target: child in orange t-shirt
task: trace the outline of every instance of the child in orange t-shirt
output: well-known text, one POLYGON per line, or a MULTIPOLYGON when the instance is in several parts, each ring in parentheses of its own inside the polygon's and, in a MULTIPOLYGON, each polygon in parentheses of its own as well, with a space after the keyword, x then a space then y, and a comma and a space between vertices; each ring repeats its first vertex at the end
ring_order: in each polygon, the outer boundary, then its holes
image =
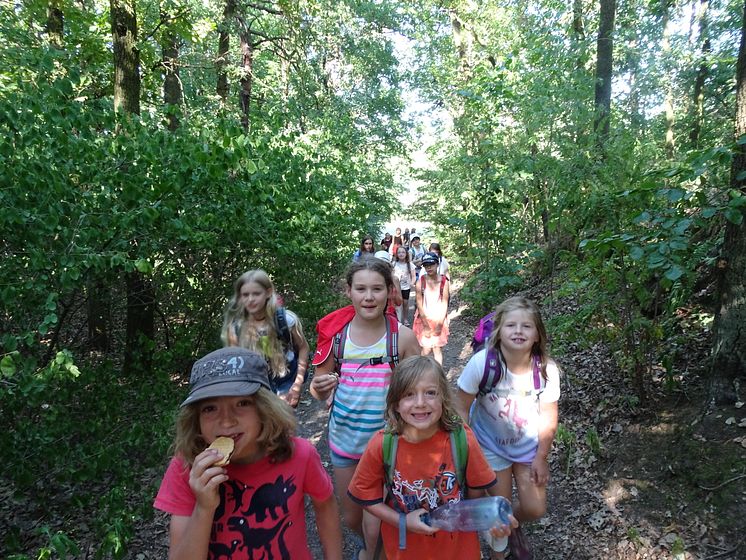
MULTIPOLYGON (((449 385, 442 366, 430 356, 415 356, 402 361, 396 369, 386 399, 387 430, 398 436, 396 451, 391 460, 394 464, 393 478, 388 486, 388 496, 384 502, 383 489, 386 483, 383 449, 384 430, 378 432, 368 444, 348 488, 348 496, 381 520, 381 536, 388 560, 411 558, 459 558, 463 560, 480 559, 480 548, 477 533, 440 531, 424 523, 420 516, 442 505, 464 499, 496 494, 496 479, 470 429, 465 426, 468 449, 465 476, 468 488, 460 487, 450 439, 450 432, 461 428, 461 421, 454 409, 449 385)), ((505 526, 492 528, 492 534, 497 538, 506 537, 511 530, 505 526)), ((368 550, 368 559, 373 559, 373 551, 368 550)))

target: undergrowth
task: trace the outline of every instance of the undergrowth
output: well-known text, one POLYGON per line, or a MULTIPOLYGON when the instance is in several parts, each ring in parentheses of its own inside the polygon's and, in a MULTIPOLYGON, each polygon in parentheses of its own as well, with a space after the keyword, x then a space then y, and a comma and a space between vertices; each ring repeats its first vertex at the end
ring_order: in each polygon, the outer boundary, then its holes
POLYGON ((79 542, 99 542, 96 558, 120 558, 124 555, 136 521, 152 517, 152 500, 172 438, 173 415, 179 403, 179 387, 163 369, 147 376, 124 378, 113 363, 77 368, 70 353, 61 352, 48 367, 38 369, 17 359, 17 369, 6 363, 0 388, 1 418, 15 429, 0 431, 0 441, 5 459, 0 467, 0 483, 10 502, 5 505, 23 513, 7 517, 1 521, 0 557, 17 560, 77 557, 81 554, 79 542), (84 518, 86 523, 75 523, 84 518))

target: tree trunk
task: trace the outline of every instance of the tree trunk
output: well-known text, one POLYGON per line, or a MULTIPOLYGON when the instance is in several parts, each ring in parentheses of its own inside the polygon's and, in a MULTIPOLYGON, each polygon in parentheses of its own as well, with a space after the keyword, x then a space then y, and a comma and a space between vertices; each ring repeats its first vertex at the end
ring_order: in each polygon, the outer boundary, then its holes
MULTIPOLYGON (((140 110, 139 97, 140 93, 139 54, 137 47, 137 21, 135 0, 111 0, 111 12, 114 59, 114 107, 116 111, 128 114, 139 115, 140 110)), ((152 344, 142 338, 146 337, 151 342, 154 338, 154 295, 151 283, 142 273, 136 271, 125 273, 127 307, 126 320, 126 336, 124 356, 124 371, 131 374, 135 369, 148 370, 152 361, 152 344)))
POLYGON ((99 278, 93 278, 87 282, 87 296, 86 300, 88 333, 88 342, 91 348, 103 352, 108 352, 110 348, 109 335, 109 305, 111 295, 104 282, 99 278))
POLYGON ((709 0, 701 0, 700 5, 699 24, 699 39, 701 43, 701 53, 700 64, 695 79, 693 91, 691 128, 689 136, 692 145, 695 149, 698 147, 703 118, 704 104, 704 87, 706 79, 708 75, 708 60, 711 50, 711 44, 709 36, 709 29, 708 14, 709 0))
POLYGON ((162 41, 162 65, 164 72, 163 97, 167 110, 168 128, 172 131, 176 130, 179 125, 178 113, 183 104, 183 94, 179 72, 179 44, 176 34, 171 30, 172 20, 172 15, 161 10, 161 21, 164 31, 162 41))
MULTIPOLYGON (((713 361, 711 375, 711 397, 717 402, 734 402, 743 398, 738 392, 743 390, 746 379, 746 210, 742 209, 740 225, 727 221, 723 249, 723 256, 720 260, 719 304, 716 313, 714 329, 713 361)), ((743 9, 742 33, 737 64, 735 135, 737 140, 746 135, 746 0, 743 9)), ((746 195, 746 181, 739 177, 746 173, 746 146, 737 143, 731 170, 731 187, 746 195)))
POLYGON ((224 106, 227 104, 229 87, 227 74, 226 70, 230 45, 230 23, 232 20, 235 9, 234 0, 226 0, 224 8, 222 21, 219 27, 218 52, 216 63, 217 80, 216 91, 221 99, 224 106))
POLYGON ((582 0, 573 0, 573 22, 572 26, 574 35, 579 41, 585 38, 585 31, 583 19, 583 7, 582 0))
MULTIPOLYGON (((451 28, 451 36, 455 48, 458 61, 458 70, 456 78, 458 81, 458 87, 464 87, 463 85, 468 83, 471 73, 470 56, 470 38, 465 28, 464 20, 456 10, 451 10, 450 14, 451 28)), ((455 96, 451 110, 455 130, 462 139, 465 147, 469 145, 469 128, 465 105, 462 98, 455 96)))
POLYGON ((613 34, 616 6, 616 0, 600 0, 600 20, 597 44, 597 56, 595 90, 595 110, 594 131, 596 135, 598 148, 603 149, 610 131, 610 121, 613 61, 613 34))
POLYGON ((241 55, 241 68, 240 89, 239 96, 241 112, 241 122, 244 130, 248 132, 250 124, 250 110, 251 96, 253 81, 253 46, 251 41, 252 33, 242 21, 241 24, 241 31, 239 35, 241 55))
POLYGON ((629 65, 629 86, 630 90, 629 99, 629 105, 630 123, 633 134, 641 130, 644 123, 644 119, 641 113, 641 103, 640 88, 638 85, 638 78, 640 73, 639 56, 636 51, 638 47, 638 43, 636 39, 630 47, 633 52, 630 56, 629 65))
POLYGON ((662 62, 666 79, 665 84, 665 89, 666 93, 664 101, 664 109, 666 126, 665 141, 665 151, 668 159, 673 159, 675 155, 675 137, 674 130, 675 118, 673 94, 673 75, 674 71, 671 62, 671 49, 670 38, 673 32, 673 24, 670 15, 672 0, 665 0, 662 4, 662 38, 661 42, 662 62))
POLYGON ((127 311, 126 334, 124 361, 124 369, 125 373, 142 372, 148 372, 152 365, 153 348, 152 343, 155 337, 155 299, 152 284, 145 275, 137 271, 125 273, 127 300, 127 311))
POLYGON ((46 30, 50 43, 56 47, 61 48, 63 43, 64 19, 63 13, 60 4, 60 0, 49 0, 47 7, 47 13, 46 30))
POLYGON ((135 0, 110 0, 114 61, 114 105, 115 111, 122 111, 126 113, 139 115, 140 111, 139 95, 140 91, 139 54, 137 47, 137 21, 135 0))

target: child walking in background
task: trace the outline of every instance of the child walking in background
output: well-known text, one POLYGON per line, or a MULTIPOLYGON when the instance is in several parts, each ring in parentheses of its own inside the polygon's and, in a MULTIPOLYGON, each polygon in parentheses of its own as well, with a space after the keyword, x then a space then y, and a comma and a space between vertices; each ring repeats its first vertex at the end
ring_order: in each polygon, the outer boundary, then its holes
MULTIPOLYGON (((347 496, 347 488, 362 454, 369 440, 384 424, 385 403, 393 368, 400 359, 419 355, 420 349, 412 331, 385 313, 393 284, 390 264, 379 259, 367 259, 349 266, 346 276, 348 297, 352 300, 352 306, 335 312, 320 320, 317 329, 319 335, 317 348, 313 361, 316 368, 310 387, 311 395, 320 400, 331 399, 329 426, 329 444, 331 460, 334 469, 335 491, 340 501, 345 524, 362 537, 363 509, 347 496)), ((376 523, 371 517, 368 522, 376 523)))
POLYGON ((296 314, 279 306, 277 296, 271 279, 262 269, 247 271, 237 279, 234 286, 234 294, 226 309, 221 335, 224 346, 239 346, 262 354, 268 362, 273 390, 293 407, 297 407, 308 367, 309 345, 303 333, 301 322, 296 314))
POLYGON ((366 256, 371 256, 375 253, 374 241, 371 235, 366 235, 361 241, 360 245, 353 255, 352 262, 357 262, 366 256))
MULTIPOLYGON (((481 558, 477 533, 440 531, 424 523, 419 516, 440 506, 471 497, 482 497, 486 492, 496 496, 495 474, 487 462, 470 429, 464 427, 454 408, 449 384, 441 365, 430 357, 419 356, 403 360, 396 369, 386 400, 386 430, 381 430, 371 439, 349 486, 350 497, 382 521, 381 528, 382 541, 388 560, 433 558, 475 560, 481 558), (466 440, 467 456, 461 459, 465 465, 458 465, 459 460, 454 455, 452 440, 457 434, 466 440), (386 437, 396 437, 396 443, 388 446, 391 456, 385 457, 386 437), (383 487, 388 486, 388 495, 384 498, 383 487), (458 477, 462 469, 464 482, 458 477), (389 480, 386 472, 394 473, 389 480)), ((496 537, 506 537, 510 528, 500 526, 491 533, 496 537)))
POLYGON ((403 246, 398 248, 396 255, 394 266, 394 277, 398 279, 400 286, 400 290, 402 301, 399 316, 399 321, 403 324, 408 325, 409 309, 409 301, 411 288, 415 283, 415 270, 414 266, 410 261, 410 255, 408 250, 403 246))
POLYGON ((392 245, 390 246, 389 251, 393 260, 399 247, 403 246, 403 241, 401 228, 397 227, 395 231, 395 234, 392 241, 392 245))
POLYGON ((415 266, 416 281, 418 280, 420 275, 422 263, 422 258, 424 257, 425 251, 424 247, 422 246, 421 241, 419 236, 414 235, 411 240, 410 253, 410 260, 415 266))
POLYGON ((342 548, 338 509, 331 482, 314 447, 307 441, 293 436, 297 424, 292 411, 271 389, 266 361, 258 354, 242 348, 228 347, 213 352, 196 361, 191 372, 189 395, 181 405, 176 427, 175 455, 169 464, 153 506, 172 515, 169 530, 169 559, 176 560, 191 558, 212 558, 253 559, 255 551, 269 558, 311 559, 306 530, 304 496, 309 496, 314 507, 317 527, 325 559, 342 560, 342 548), (216 466, 224 457, 219 451, 205 448, 220 436, 233 439, 234 449, 226 466, 216 466))
POLYGON ((428 251, 436 254, 439 258, 438 273, 443 275, 450 279, 450 269, 449 264, 447 260, 443 255, 441 248, 440 243, 436 242, 432 242, 429 247, 428 251))
MULTIPOLYGON (((520 524, 538 519, 546 512, 546 488, 549 478, 548 457, 557 427, 560 386, 558 366, 548 356, 546 330, 537 304, 523 297, 512 297, 498 306, 494 318, 495 327, 485 348, 472 356, 458 380, 457 408, 464 421, 469 420, 474 433, 497 476, 500 494, 511 501, 513 479, 517 488, 518 500, 513 509, 520 524)), ((515 560, 531 560, 533 556, 527 539, 519 526, 509 538, 511 558, 515 560)), ((501 548, 492 543, 494 551, 493 558, 502 558, 501 548)))
POLYGON ((416 284, 416 311, 413 323, 414 332, 422 349, 422 354, 427 355, 432 352, 437 362, 443 364, 442 347, 447 344, 449 333, 448 307, 450 292, 450 283, 447 277, 438 272, 439 258, 435 253, 427 253, 423 256, 422 264, 426 274, 422 275, 416 284))

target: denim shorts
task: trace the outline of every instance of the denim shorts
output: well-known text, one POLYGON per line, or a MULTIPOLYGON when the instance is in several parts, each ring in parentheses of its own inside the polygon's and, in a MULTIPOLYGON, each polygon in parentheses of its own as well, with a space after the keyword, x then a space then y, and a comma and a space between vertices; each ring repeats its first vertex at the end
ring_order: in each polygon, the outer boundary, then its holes
POLYGON ((354 459, 347 457, 342 456, 336 453, 330 449, 330 457, 332 465, 337 468, 356 467, 359 462, 359 459, 354 459))

